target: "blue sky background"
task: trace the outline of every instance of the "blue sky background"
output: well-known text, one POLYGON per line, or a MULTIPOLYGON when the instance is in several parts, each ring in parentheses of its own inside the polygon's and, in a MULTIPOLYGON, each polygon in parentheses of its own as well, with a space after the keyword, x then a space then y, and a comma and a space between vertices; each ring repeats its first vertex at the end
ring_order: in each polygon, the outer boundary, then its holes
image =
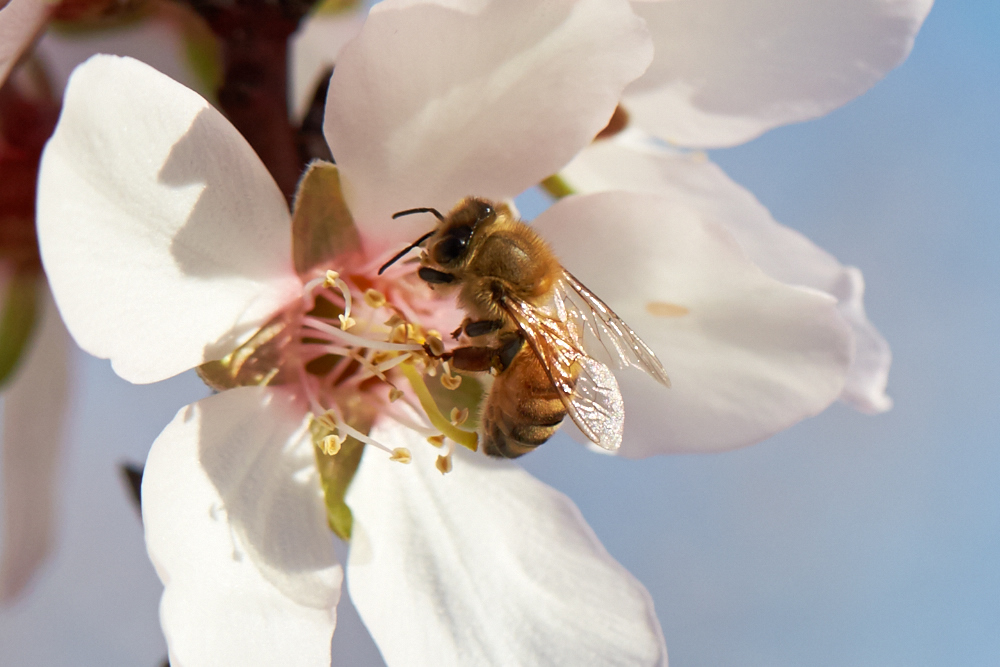
MULTIPOLYGON (((1000 6, 993 0, 951 0, 934 6, 909 60, 866 95, 823 119, 776 130, 740 148, 713 151, 710 156, 759 197, 779 221, 797 228, 842 260, 865 270, 868 315, 892 344, 895 359, 889 387, 896 407, 884 416, 866 417, 840 405, 756 447, 726 454, 629 461, 594 455, 560 436, 523 461, 534 474, 573 497, 607 548, 648 587, 656 603, 674 667, 788 667, 992 666, 1000 664, 1000 360, 997 349, 1000 327, 1000 225, 1000 6)), ((123 459, 141 461, 153 439, 179 408, 205 391, 190 374, 150 387, 133 387, 115 377, 107 363, 77 355, 78 388, 67 450, 61 548, 22 604, 0 612, 0 661, 5 665, 157 665, 165 651, 156 616, 160 586, 145 556, 140 524, 114 468, 123 459)), ((379 665, 378 656, 350 609, 344 608, 335 641, 337 664, 379 665)))

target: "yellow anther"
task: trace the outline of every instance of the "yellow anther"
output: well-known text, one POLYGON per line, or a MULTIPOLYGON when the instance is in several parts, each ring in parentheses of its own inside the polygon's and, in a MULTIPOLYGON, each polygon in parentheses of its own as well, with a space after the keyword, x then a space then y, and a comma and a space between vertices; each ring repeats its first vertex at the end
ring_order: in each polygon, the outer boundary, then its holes
POLYGON ((333 270, 327 270, 325 275, 325 279, 324 286, 328 288, 332 288, 340 277, 339 273, 333 270))
POLYGON ((404 395, 402 391, 395 387, 390 387, 389 393, 388 397, 390 402, 394 402, 400 398, 404 395))
POLYGON ((381 308, 386 304, 387 300, 384 294, 377 290, 371 288, 365 291, 364 297, 365 303, 372 308, 381 308))
POLYGON ((426 441, 433 446, 437 448, 443 447, 445 435, 437 434, 439 435, 429 436, 426 441))
POLYGON ((412 458, 409 449, 402 447, 393 449, 390 460, 406 464, 410 463, 412 458))
POLYGON ((406 321, 398 313, 394 313, 389 319, 384 322, 385 325, 394 328, 398 325, 403 323, 406 321))
POLYGON ((440 337, 430 335, 430 333, 426 339, 426 343, 433 355, 440 357, 444 354, 445 350, 444 344, 440 337))
POLYGON ((331 412, 326 412, 320 415, 314 415, 314 420, 327 429, 332 431, 337 428, 337 423, 336 418, 331 412))
POLYGON ((450 455, 443 455, 437 457, 435 464, 436 467, 443 475, 452 471, 452 459, 450 455))
POLYGON ((452 375, 448 373, 442 373, 441 378, 441 384, 446 388, 450 390, 455 390, 462 384, 462 377, 457 375, 452 375))
POLYGON ((340 436, 332 434, 325 437, 321 442, 321 448, 324 453, 331 456, 336 454, 340 451, 342 444, 348 439, 344 436, 340 436))
POLYGON ((451 423, 457 426, 462 424, 468 419, 469 413, 469 408, 464 408, 460 409, 456 407, 453 407, 450 413, 451 423))
POLYGON ((476 433, 464 431, 454 426, 441 412, 430 393, 420 374, 414 366, 404 363, 398 367, 409 382, 431 424, 451 440, 466 447, 472 451, 478 451, 478 437, 476 433))
POLYGON ((395 325, 389 337, 389 342, 400 344, 406 343, 407 339, 407 331, 405 323, 400 323, 395 325))
POLYGON ((344 314, 340 314, 339 317, 341 324, 340 326, 341 330, 346 331, 356 325, 356 320, 349 316, 345 316, 344 314))

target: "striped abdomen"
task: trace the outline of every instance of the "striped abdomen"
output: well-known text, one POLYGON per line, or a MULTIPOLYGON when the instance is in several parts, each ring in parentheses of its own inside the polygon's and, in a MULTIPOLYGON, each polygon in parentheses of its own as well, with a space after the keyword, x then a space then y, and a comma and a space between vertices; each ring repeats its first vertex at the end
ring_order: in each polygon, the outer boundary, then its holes
POLYGON ((510 365, 496 376, 481 416, 482 438, 486 454, 497 457, 516 458, 532 450, 549 439, 566 416, 566 410, 541 363, 529 346, 524 345, 516 355, 510 365))

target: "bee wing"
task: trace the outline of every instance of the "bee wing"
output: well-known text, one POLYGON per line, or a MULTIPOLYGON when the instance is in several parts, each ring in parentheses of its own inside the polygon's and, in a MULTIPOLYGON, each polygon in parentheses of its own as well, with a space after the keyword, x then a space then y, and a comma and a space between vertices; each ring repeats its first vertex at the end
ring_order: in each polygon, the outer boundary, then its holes
POLYGON ((608 367, 585 353, 582 346, 582 332, 574 321, 550 315, 529 304, 506 298, 502 305, 512 317, 545 370, 570 417, 587 438, 602 448, 612 451, 618 449, 621 443, 624 423, 623 403, 616 379, 608 367))
POLYGON ((665 386, 670 387, 670 381, 665 370, 653 351, 643 342, 635 332, 598 297, 571 274, 563 269, 562 283, 565 287, 557 290, 556 308, 561 311, 560 317, 578 317, 581 328, 586 328, 603 346, 621 368, 631 366, 644 371, 665 386))

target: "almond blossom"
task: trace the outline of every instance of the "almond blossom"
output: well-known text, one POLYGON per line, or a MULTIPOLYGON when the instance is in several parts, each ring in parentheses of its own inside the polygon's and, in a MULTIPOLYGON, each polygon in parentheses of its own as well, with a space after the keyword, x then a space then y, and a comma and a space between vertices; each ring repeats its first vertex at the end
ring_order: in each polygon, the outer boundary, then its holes
MULTIPOLYGON (((134 60, 97 56, 78 68, 68 84, 62 117, 42 159, 38 222, 42 255, 60 311, 76 341, 132 383, 155 382, 195 367, 220 393, 181 409, 150 450, 143 486, 143 515, 149 554, 165 587, 160 613, 172 664, 327 664, 343 574, 333 550, 330 528, 351 541, 346 574, 353 601, 388 664, 666 664, 664 641, 647 591, 602 548, 572 503, 513 464, 472 453, 479 380, 455 374, 423 352, 463 316, 417 277, 412 262, 400 262, 380 276, 377 268, 433 224, 417 215, 393 220, 392 213, 420 206, 447 210, 469 194, 504 202, 559 170, 607 124, 627 83, 640 75, 653 57, 648 33, 624 0, 483 2, 471 7, 388 0, 374 8, 359 36, 342 51, 330 83, 324 130, 337 166, 316 162, 301 180, 292 215, 269 173, 237 131, 200 96, 134 60)), ((571 269, 620 312, 647 314, 632 323, 676 378, 672 390, 623 372, 626 455, 740 446, 822 410, 840 395, 851 356, 851 336, 829 294, 779 283, 751 262, 726 227, 681 210, 657 193, 604 192, 561 200, 533 222, 571 269), (662 431, 656 417, 666 409, 677 421, 662 431)))
MULTIPOLYGON (((638 189, 685 201, 686 207, 704 203, 700 214, 727 226, 758 265, 779 280, 824 291, 837 300, 842 317, 854 334, 854 357, 840 399, 863 413, 876 414, 890 409, 893 401, 886 393, 891 356, 889 345, 867 317, 863 303, 864 281, 859 268, 847 266, 794 230, 777 223, 754 197, 702 156, 665 148, 662 141, 679 148, 717 148, 741 144, 775 127, 822 116, 865 92, 907 57, 933 0, 854 0, 850 2, 789 0, 778 2, 715 0, 707 2, 633 0, 633 10, 645 19, 655 45, 654 60, 644 74, 625 88, 620 106, 605 132, 613 134, 628 125, 629 135, 588 147, 557 181, 549 180, 558 194, 638 189)), ((314 18, 303 28, 298 48, 305 56, 296 61, 294 105, 302 109, 314 89, 317 74, 332 66, 345 40, 360 25, 364 7, 356 6, 350 11, 314 18)))

